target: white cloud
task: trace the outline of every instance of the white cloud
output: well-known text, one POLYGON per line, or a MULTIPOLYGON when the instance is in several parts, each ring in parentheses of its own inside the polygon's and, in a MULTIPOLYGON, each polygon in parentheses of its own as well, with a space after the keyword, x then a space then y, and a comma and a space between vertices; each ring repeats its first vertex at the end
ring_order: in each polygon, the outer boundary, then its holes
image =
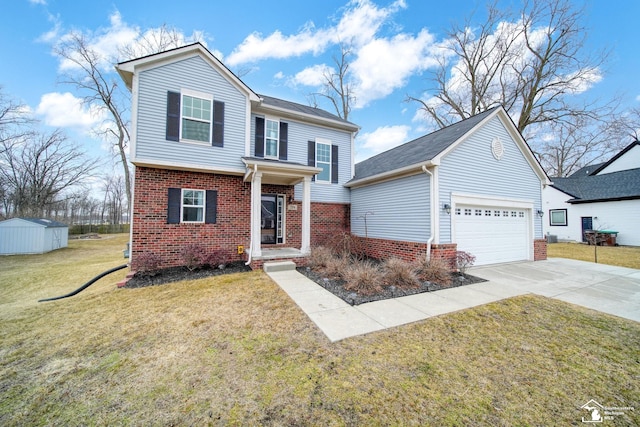
POLYGON ((327 73, 332 73, 335 71, 333 69, 324 64, 319 64, 306 68, 295 75, 292 80, 294 84, 299 84, 307 86, 319 86, 325 83, 324 75, 327 73))
POLYGON ((35 111, 37 115, 43 116, 45 124, 55 127, 69 127, 78 128, 83 131, 88 132, 97 125, 103 122, 106 116, 104 112, 97 108, 88 108, 83 103, 81 99, 68 92, 62 93, 54 92, 43 95, 38 106, 35 111))
POLYGON ((53 23, 53 28, 47 32, 44 33, 36 39, 41 42, 48 43, 52 43, 56 41, 60 36, 60 32, 62 27, 61 22, 59 16, 51 15, 51 13, 48 17, 49 22, 53 23))
POLYGON ((357 143, 360 148, 356 156, 356 163, 373 155, 386 151, 407 141, 409 132, 411 128, 405 125, 397 125, 395 126, 388 126, 380 127, 372 132, 359 134, 357 138, 357 143))
POLYGON ((640 95, 637 95, 635 99, 636 101, 640 101, 640 95))
POLYGON ((47 5, 47 4, 46 0, 27 0, 30 2, 28 3, 39 5, 47 5))

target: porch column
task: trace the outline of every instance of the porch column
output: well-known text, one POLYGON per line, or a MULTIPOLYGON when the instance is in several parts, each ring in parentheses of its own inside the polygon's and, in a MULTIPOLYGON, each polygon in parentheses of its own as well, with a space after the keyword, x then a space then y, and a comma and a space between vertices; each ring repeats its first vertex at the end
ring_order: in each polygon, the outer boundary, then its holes
POLYGON ((251 254, 253 258, 261 256, 261 205, 261 184, 262 172, 256 171, 253 176, 251 190, 251 254))
POLYGON ((311 224, 310 203, 311 189, 310 185, 311 181, 311 177, 305 175, 303 182, 302 209, 302 220, 301 241, 302 239, 300 251, 304 254, 310 254, 310 228, 311 224))

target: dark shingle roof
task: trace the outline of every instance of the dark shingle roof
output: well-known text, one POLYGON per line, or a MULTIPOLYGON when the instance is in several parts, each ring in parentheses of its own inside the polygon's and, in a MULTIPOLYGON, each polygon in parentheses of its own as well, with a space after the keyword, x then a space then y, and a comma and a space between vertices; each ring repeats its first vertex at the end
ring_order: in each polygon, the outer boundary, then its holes
POLYGON ((265 105, 267 105, 296 112, 331 120, 337 121, 357 127, 358 126, 336 115, 321 109, 277 98, 259 94, 258 96, 262 98, 265 105))
POLYGON ((574 197, 570 202, 575 203, 614 200, 633 199, 640 198, 640 168, 626 170, 600 175, 586 175, 574 177, 575 174, 570 177, 553 179, 553 187, 558 189, 574 197))
POLYGON ((582 167, 568 177, 574 178, 592 175, 593 173, 607 163, 608 162, 604 162, 596 164, 595 164, 582 167))
POLYGON ((500 107, 496 107, 484 112, 401 145, 365 160, 355 165, 355 176, 352 181, 361 179, 431 160, 455 142, 500 107))

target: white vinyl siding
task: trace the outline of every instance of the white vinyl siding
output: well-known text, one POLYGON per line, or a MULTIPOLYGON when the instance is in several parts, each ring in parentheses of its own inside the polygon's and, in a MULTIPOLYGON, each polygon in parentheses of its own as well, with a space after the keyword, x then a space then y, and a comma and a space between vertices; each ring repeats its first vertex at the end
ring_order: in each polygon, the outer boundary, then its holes
MULTIPOLYGON (((529 201, 533 204, 533 212, 541 208, 541 182, 498 117, 494 117, 442 159, 439 169, 439 203, 451 203, 451 194, 455 192, 499 198, 501 197, 529 201), (505 150, 500 160, 496 160, 491 151, 491 143, 495 137, 499 137, 505 150)), ((448 243, 452 241, 451 230, 451 216, 440 214, 440 243, 448 243)), ((542 219, 534 214, 534 238, 542 238, 542 219)))
POLYGON ((429 238, 430 219, 429 202, 430 197, 429 192, 430 187, 429 178, 425 173, 368 186, 352 189, 351 225, 353 234, 364 237, 384 239, 413 242, 426 242, 429 238))
POLYGON ((193 57, 166 65, 140 72, 138 76, 138 93, 137 124, 132 162, 143 161, 148 164, 156 161, 166 164, 175 164, 183 167, 202 166, 213 169, 217 167, 244 169, 241 158, 245 155, 247 108, 247 97, 220 74, 206 61, 200 57, 193 57), (183 93, 201 93, 206 94, 225 104, 224 131, 224 147, 213 147, 209 144, 186 144, 166 140, 167 91, 183 93))

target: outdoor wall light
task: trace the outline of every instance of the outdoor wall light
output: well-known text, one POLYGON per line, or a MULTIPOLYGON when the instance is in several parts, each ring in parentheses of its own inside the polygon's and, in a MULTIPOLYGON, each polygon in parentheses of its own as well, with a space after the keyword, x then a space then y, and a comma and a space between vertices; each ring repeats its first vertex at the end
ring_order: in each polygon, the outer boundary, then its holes
POLYGON ((448 214, 450 214, 451 210, 451 205, 446 203, 444 204, 443 205, 443 210, 448 214))
POLYGON ((536 214, 540 217, 543 217, 544 213, 542 210, 537 210, 536 214))

